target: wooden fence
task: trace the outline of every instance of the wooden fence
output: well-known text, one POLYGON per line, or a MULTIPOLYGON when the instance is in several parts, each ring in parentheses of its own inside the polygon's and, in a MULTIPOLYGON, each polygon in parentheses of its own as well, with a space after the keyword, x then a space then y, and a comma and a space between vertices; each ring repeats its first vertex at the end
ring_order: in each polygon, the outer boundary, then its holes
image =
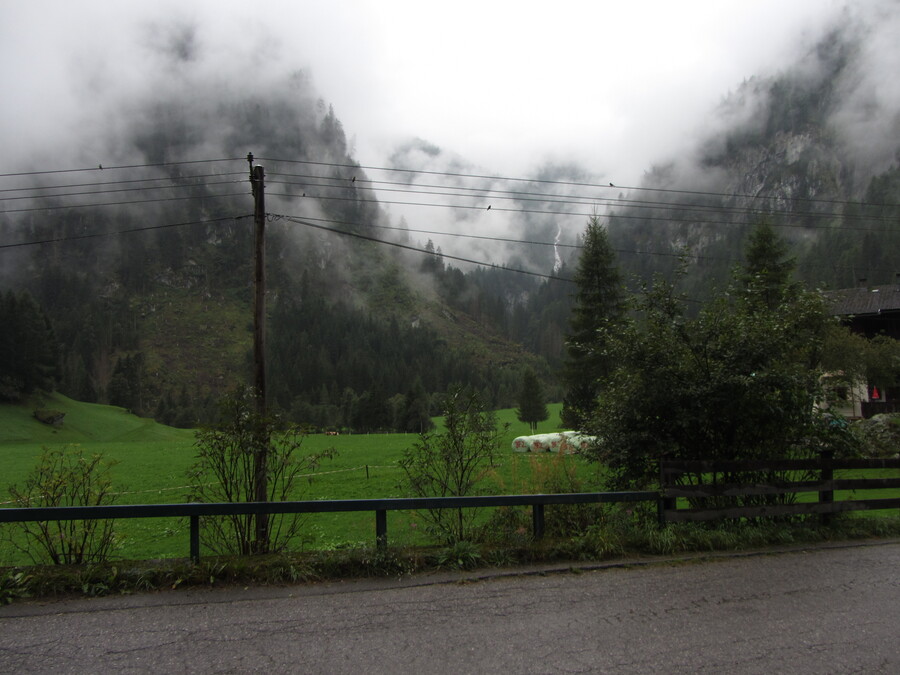
POLYGON ((900 459, 855 459, 839 460, 825 456, 816 460, 726 461, 705 460, 689 461, 664 460, 660 466, 661 501, 659 510, 661 523, 710 520, 722 518, 750 518, 788 516, 803 514, 821 514, 826 522, 831 514, 850 511, 900 508, 900 497, 835 500, 835 491, 863 491, 900 488, 900 478, 835 478, 835 471, 871 469, 900 469, 900 459), (800 493, 817 493, 817 498, 811 501, 795 501, 800 493), (689 508, 678 508, 679 499, 688 500, 689 508))
POLYGON ((544 532, 544 506, 553 504, 617 503, 649 501, 658 502, 659 494, 656 490, 640 492, 611 492, 414 498, 402 498, 273 502, 162 504, 152 505, 122 505, 10 508, 0 508, 0 523, 102 519, 121 519, 163 517, 188 517, 190 524, 190 558, 196 562, 200 560, 200 517, 246 514, 296 514, 303 513, 374 512, 376 544, 379 548, 387 547, 387 510, 445 509, 512 506, 532 506, 534 539, 542 539, 544 532))
POLYGON ((724 461, 662 461, 660 467, 660 491, 611 492, 453 497, 232 503, 207 503, 12 508, 0 508, 0 523, 72 520, 166 517, 171 518, 188 517, 190 525, 190 558, 200 560, 200 517, 266 513, 270 514, 374 511, 376 545, 381 548, 387 545, 387 512, 393 510, 438 509, 514 506, 532 506, 534 539, 540 539, 544 533, 544 506, 554 504, 657 502, 660 523, 710 520, 720 518, 750 518, 820 513, 825 518, 842 511, 900 508, 900 497, 835 501, 835 491, 883 489, 900 489, 900 478, 834 478, 834 471, 869 469, 900 469, 900 459, 861 460, 837 460, 825 457, 815 460, 781 460, 750 462, 724 461), (789 503, 786 496, 802 493, 818 493, 815 501, 789 503), (688 499, 691 508, 678 508, 678 499, 688 499))

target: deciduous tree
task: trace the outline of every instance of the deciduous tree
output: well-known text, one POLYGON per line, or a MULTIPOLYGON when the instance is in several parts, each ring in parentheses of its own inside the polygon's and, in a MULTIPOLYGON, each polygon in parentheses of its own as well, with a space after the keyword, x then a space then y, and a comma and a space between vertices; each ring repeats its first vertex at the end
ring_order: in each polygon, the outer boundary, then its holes
POLYGON ((823 297, 791 283, 789 269, 780 266, 782 249, 766 228, 761 229, 753 241, 764 242, 767 253, 749 257, 746 267, 736 270, 732 287, 703 306, 694 318, 687 315, 684 300, 675 294, 673 285, 658 280, 653 288, 645 290, 638 306, 640 317, 626 321, 611 347, 617 365, 603 381, 608 394, 602 397, 587 429, 602 440, 594 455, 609 465, 613 484, 619 487, 654 484, 660 459, 766 459, 808 456, 839 441, 823 423, 815 404, 820 399, 823 348, 828 327, 833 324, 823 297))

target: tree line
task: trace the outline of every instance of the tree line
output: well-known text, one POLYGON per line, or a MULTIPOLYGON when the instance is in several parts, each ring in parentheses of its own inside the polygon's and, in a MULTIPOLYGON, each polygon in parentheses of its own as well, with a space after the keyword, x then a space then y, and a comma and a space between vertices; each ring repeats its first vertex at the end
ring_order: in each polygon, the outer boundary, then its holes
MULTIPOLYGON (((757 223, 746 242, 743 263, 733 269, 728 284, 711 292, 706 302, 697 302, 677 290, 683 270, 670 279, 657 277, 633 294, 626 293, 604 228, 593 218, 587 227, 585 248, 575 276, 579 288, 567 343, 566 396, 562 415, 567 424, 599 439, 588 455, 610 468, 609 486, 618 489, 655 485, 659 459, 774 459, 811 457, 824 450, 850 455, 858 450, 860 440, 842 419, 829 412, 824 373, 843 373, 848 379, 865 378, 875 365, 864 357, 868 350, 841 348, 859 343, 829 310, 827 297, 795 280, 795 260, 788 255, 788 245, 765 219, 757 223)), ((891 381, 900 381, 900 341, 882 337, 875 347, 893 352, 891 381)), ((702 474, 690 478, 702 482, 702 474)))

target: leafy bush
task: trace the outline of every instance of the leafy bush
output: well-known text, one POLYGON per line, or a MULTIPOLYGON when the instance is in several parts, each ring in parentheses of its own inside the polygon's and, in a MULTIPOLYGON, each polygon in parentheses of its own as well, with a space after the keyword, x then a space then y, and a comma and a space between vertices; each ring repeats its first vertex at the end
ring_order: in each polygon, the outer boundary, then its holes
MULTIPOLYGON (((17 507, 98 506, 112 504, 114 500, 109 472, 114 463, 104 461, 101 453, 86 457, 78 446, 52 450, 45 448, 35 468, 26 479, 22 490, 13 484, 8 490, 17 507)), ((22 538, 11 536, 10 540, 13 546, 24 553, 35 563, 72 564, 101 562, 108 558, 116 542, 112 520, 82 520, 23 522, 13 524, 12 531, 21 532, 22 538)))
MULTIPOLYGON (((221 420, 218 426, 202 429, 196 434, 197 461, 188 472, 191 485, 190 501, 235 503, 261 501, 284 501, 300 499, 300 479, 315 470, 321 461, 334 456, 334 449, 303 456, 299 454, 305 434, 297 427, 280 428, 277 418, 260 415, 255 409, 255 399, 251 389, 245 389, 223 399, 221 420), (259 499, 259 471, 264 474, 265 499, 259 499)), ((239 514, 230 516, 201 518, 201 528, 204 544, 216 553, 225 554, 267 553, 284 551, 290 541, 299 535, 303 520, 298 514, 239 514)))
MULTIPOLYGON (((480 397, 474 392, 457 387, 448 394, 445 404, 445 433, 423 433, 413 447, 407 450, 399 463, 405 474, 405 487, 417 497, 441 497, 470 495, 489 473, 502 436, 493 413, 485 411, 480 397)), ((422 513, 433 531, 449 544, 470 539, 477 508, 462 509, 435 509, 422 513)))
POLYGON ((449 548, 439 554, 437 561, 439 567, 459 570, 476 568, 481 562, 482 558, 481 553, 477 545, 471 542, 465 541, 457 541, 449 548))
MULTIPOLYGON (((523 456, 515 454, 512 458, 512 478, 508 483, 493 473, 502 493, 541 494, 558 494, 588 492, 596 488, 579 475, 578 463, 585 461, 579 456, 558 453, 551 456, 530 454, 523 456), (527 461, 528 469, 521 468, 522 462, 527 461)), ((600 504, 547 504, 544 511, 544 533, 550 537, 564 537, 580 535, 588 528, 604 519, 604 507, 600 504)), ((521 507, 499 507, 491 516, 484 528, 484 537, 488 541, 519 546, 532 539, 532 526, 531 508, 521 507)))
POLYGON ((862 446, 862 454, 868 457, 879 458, 887 458, 897 456, 900 451, 900 414, 876 414, 871 419, 857 421, 852 426, 853 433, 859 438, 862 446))

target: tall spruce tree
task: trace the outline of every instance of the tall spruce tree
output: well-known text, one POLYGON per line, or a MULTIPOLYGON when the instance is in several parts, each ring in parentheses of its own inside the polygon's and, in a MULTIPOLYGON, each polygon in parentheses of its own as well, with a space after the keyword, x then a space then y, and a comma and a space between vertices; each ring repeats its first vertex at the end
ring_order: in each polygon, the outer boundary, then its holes
POLYGON ((0 296, 0 400, 17 401, 37 390, 53 391, 58 376, 57 344, 49 320, 35 300, 28 292, 15 293, 8 291, 0 296))
POLYGON ((598 381, 610 373, 613 365, 608 348, 611 334, 626 312, 625 296, 614 253, 605 230, 597 216, 592 216, 588 222, 584 237, 583 246, 574 278, 577 287, 566 344, 567 357, 564 367, 563 377, 566 389, 561 416, 564 426, 581 430, 594 407, 598 392, 598 381))
POLYGON ((429 398, 422 383, 421 377, 416 377, 413 384, 404 397, 403 409, 399 425, 399 430, 406 433, 424 433, 430 431, 434 426, 430 414, 429 398))
POLYGON ((533 370, 527 369, 524 374, 518 399, 518 407, 516 411, 517 419, 522 422, 530 425, 531 432, 535 434, 537 423, 548 419, 549 413, 544 398, 544 392, 539 380, 533 370))
POLYGON ((748 301, 769 310, 773 309, 786 300, 785 294, 797 289, 791 280, 795 265, 795 259, 787 256, 789 248, 787 242, 778 235, 768 220, 762 220, 752 230, 747 240, 744 265, 737 274, 737 278, 748 301))

